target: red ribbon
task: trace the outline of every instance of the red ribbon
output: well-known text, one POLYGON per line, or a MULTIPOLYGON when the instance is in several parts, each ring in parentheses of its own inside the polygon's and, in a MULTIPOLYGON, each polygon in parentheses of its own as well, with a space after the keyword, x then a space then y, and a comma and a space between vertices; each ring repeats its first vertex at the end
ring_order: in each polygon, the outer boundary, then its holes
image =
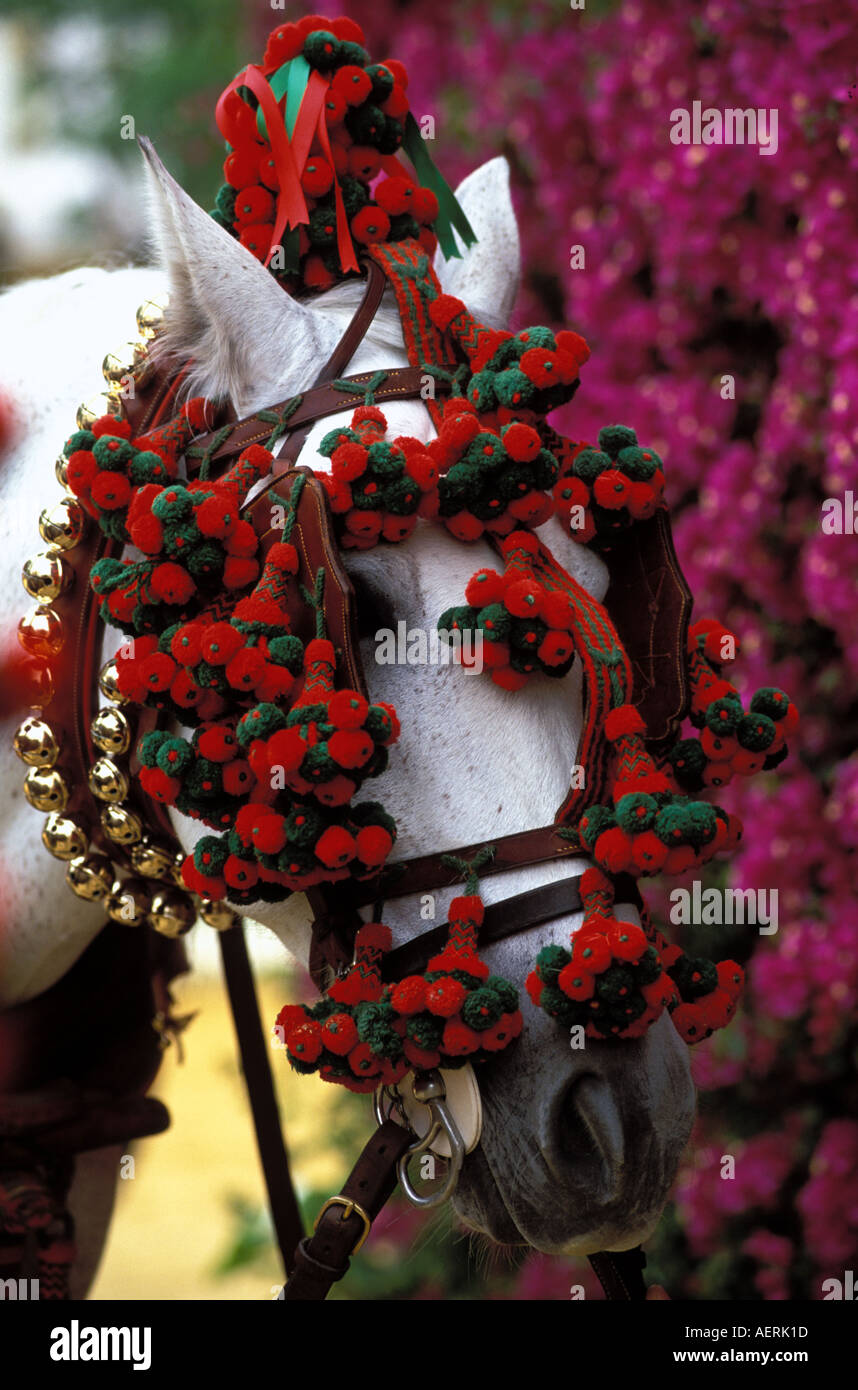
POLYGON ((247 141, 226 103, 229 95, 239 87, 247 86, 257 98, 264 117, 279 182, 275 219, 270 246, 264 264, 268 264, 287 226, 291 229, 309 222, 309 215, 300 179, 308 160, 314 136, 317 135, 324 154, 334 171, 334 189, 338 250, 342 271, 359 270, 339 182, 337 178, 325 118, 324 103, 329 84, 318 71, 311 72, 300 104, 291 139, 286 129, 280 107, 262 69, 249 65, 224 91, 218 101, 215 114, 218 128, 226 140, 235 147, 247 141))

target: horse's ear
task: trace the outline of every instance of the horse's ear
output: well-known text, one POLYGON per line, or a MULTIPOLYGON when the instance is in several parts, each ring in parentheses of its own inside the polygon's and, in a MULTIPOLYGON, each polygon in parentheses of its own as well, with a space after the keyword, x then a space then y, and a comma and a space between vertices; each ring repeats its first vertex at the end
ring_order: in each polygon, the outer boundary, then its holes
POLYGON ((300 388, 313 373, 308 364, 321 363, 335 346, 340 331, 325 315, 300 303, 284 292, 268 270, 243 246, 201 209, 170 175, 147 138, 137 140, 145 160, 152 205, 152 226, 157 253, 167 273, 170 303, 161 342, 162 350, 181 358, 194 357, 191 389, 211 397, 230 396, 238 408, 278 387, 283 395, 300 388))
POLYGON ((498 328, 507 326, 518 291, 520 268, 520 251, 518 229, 510 195, 509 168, 506 158, 498 157, 486 162, 465 178, 456 191, 456 195, 478 239, 475 244, 463 252, 462 257, 445 260, 439 249, 436 254, 434 266, 444 292, 461 298, 477 319, 498 328))

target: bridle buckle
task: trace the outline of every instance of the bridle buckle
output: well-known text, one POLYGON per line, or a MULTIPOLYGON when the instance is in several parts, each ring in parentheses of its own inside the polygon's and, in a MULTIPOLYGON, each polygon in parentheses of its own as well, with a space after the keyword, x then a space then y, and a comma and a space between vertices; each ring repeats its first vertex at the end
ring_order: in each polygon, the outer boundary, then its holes
POLYGON ((362 1247, 370 1233, 372 1224, 371 1219, 363 1207, 355 1201, 340 1194, 328 1198, 317 1215, 314 1222, 313 1229, 315 1233, 326 1211, 335 1206, 344 1207, 344 1212, 340 1221, 346 1221, 350 1215, 356 1214, 361 1218, 364 1228, 362 1234, 353 1248, 352 1254, 357 1253, 362 1247))

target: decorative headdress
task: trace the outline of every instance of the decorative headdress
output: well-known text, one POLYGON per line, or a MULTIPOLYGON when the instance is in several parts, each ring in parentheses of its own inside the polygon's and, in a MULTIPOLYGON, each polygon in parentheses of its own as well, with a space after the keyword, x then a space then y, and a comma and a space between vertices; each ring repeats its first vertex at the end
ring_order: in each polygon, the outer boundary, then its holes
MULTIPOLYGON (((666 546, 663 461, 624 425, 603 428, 594 447, 562 437, 547 422, 549 412, 572 399, 590 349, 578 333, 532 327, 517 333, 489 329, 441 289, 430 262, 435 232, 450 255, 453 225, 471 235, 448 190, 414 141, 400 64, 370 65, 357 25, 313 17, 273 32, 262 68, 245 68, 220 100, 217 119, 231 146, 216 216, 264 262, 284 246, 286 287, 319 286, 358 267, 353 244, 360 241, 394 286, 410 362, 446 382, 448 400, 427 400, 438 434, 429 444, 390 434, 368 384, 365 403, 320 443, 331 471, 280 477, 283 529, 273 544, 241 512, 246 496, 273 465, 270 449, 253 443, 223 477, 211 478, 208 454, 195 481, 180 480, 177 460, 205 423, 205 401, 188 401, 171 423, 138 436, 113 416, 85 420, 65 445, 62 474, 81 511, 117 546, 132 544, 143 559, 107 556, 94 565, 90 581, 103 617, 129 636, 115 675, 119 696, 188 726, 190 738, 150 728, 137 747, 140 784, 152 802, 176 808, 209 828, 182 866, 182 884, 212 904, 227 899, 240 906, 350 880, 382 886, 397 827, 380 803, 361 799, 365 783, 382 775, 400 731, 393 707, 369 701, 326 632, 325 586, 334 580, 291 538, 329 513, 342 548, 402 543, 422 518, 466 543, 484 539, 498 552, 498 568, 481 567, 438 625, 480 636, 486 676, 509 692, 583 665, 586 719, 578 757, 586 775, 557 812, 558 833, 594 861, 580 883, 585 918, 569 946, 544 946, 526 985, 531 1001, 567 1026, 580 1024, 591 1037, 638 1038, 667 1009, 682 1037, 695 1043, 732 1017, 743 980, 739 965, 688 957, 651 926, 624 923, 614 916, 615 876, 682 872, 736 846, 742 827, 700 794, 780 763, 798 716, 784 692, 766 687, 745 705, 721 670, 735 657, 736 640, 714 621, 688 625, 684 608, 670 633, 677 689, 689 693, 664 728, 649 727, 645 693, 634 690, 628 632, 561 566, 537 531, 554 516, 574 539, 609 558, 644 535, 666 546), (406 147, 425 183, 418 188, 394 155, 406 147), (686 711, 700 736, 679 738, 686 711)), ((317 1005, 283 1009, 277 1024, 292 1065, 359 1091, 398 1080, 410 1066, 457 1066, 510 1045, 522 1025, 515 986, 491 974, 479 955, 478 860, 458 865, 468 890, 451 903, 447 942, 422 974, 386 979, 391 933, 378 921, 357 932, 354 963, 317 1005)), ((272 446, 298 400, 273 417, 272 446)))

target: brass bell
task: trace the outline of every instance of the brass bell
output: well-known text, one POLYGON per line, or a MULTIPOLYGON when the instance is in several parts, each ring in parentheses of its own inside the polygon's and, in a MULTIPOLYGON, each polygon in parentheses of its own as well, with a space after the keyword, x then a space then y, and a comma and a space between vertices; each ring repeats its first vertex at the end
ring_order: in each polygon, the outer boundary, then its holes
POLYGON ((40 533, 45 542, 62 550, 69 550, 75 547, 83 537, 86 523, 86 515, 80 504, 74 498, 66 497, 51 508, 45 508, 40 515, 38 524, 40 533))
POLYGON ((68 803, 70 791, 62 775, 54 768, 32 767, 28 773, 24 783, 24 792, 28 801, 35 809, 45 812, 55 812, 62 811, 68 803))
POLYGON ((159 296, 153 296, 140 305, 136 312, 136 319, 138 330, 143 339, 152 339, 163 326, 165 311, 169 302, 169 296, 164 294, 159 296))
POLYGON ((102 753, 115 756, 121 755, 128 751, 131 740, 131 732, 127 719, 117 708, 105 707, 96 714, 91 722, 90 731, 93 742, 102 753))
POLYGON ((200 918, 207 924, 218 931, 226 931, 239 923, 241 919, 238 914, 223 901, 214 900, 206 897, 200 897, 198 901, 198 909, 200 918))
POLYGON ((102 365, 102 372, 109 387, 121 388, 124 378, 132 375, 134 360, 134 344, 126 342, 117 349, 109 353, 104 357, 102 365))
POLYGON ((106 899, 105 910, 110 920, 120 924, 135 927, 142 926, 146 921, 151 905, 152 892, 150 886, 136 879, 127 879, 116 886, 106 899))
POLYGON ((66 872, 66 880, 76 896, 89 901, 99 901, 112 892, 114 877, 112 864, 106 858, 96 855, 83 855, 74 858, 69 862, 66 872))
POLYGON ((23 674, 27 683, 29 703, 43 710, 53 700, 54 692, 53 679, 50 670, 45 666, 35 663, 28 663, 23 669, 23 674))
POLYGON ((63 649, 64 637, 62 622, 56 613, 50 608, 38 606, 29 611, 20 621, 18 627, 18 640, 27 652, 34 656, 47 659, 57 655, 63 649))
POLYGON ((79 406, 76 415, 77 429, 88 430, 96 420, 106 415, 110 415, 123 420, 125 413, 123 404, 120 398, 102 393, 91 398, 79 406))
POLYGON ((101 824, 107 837, 113 842, 120 845, 133 845, 140 841, 143 831, 142 821, 138 815, 127 806, 112 804, 104 806, 101 812, 101 824))
POLYGON ((149 914, 149 923, 161 934, 168 937, 178 937, 190 930, 196 919, 196 909, 191 897, 175 889, 159 889, 153 897, 149 914))
POLYGON ((63 488, 68 488, 68 459, 62 451, 57 457, 55 464, 55 475, 58 481, 63 488))
POLYGON ((59 753, 59 744, 50 726, 45 722, 33 716, 28 716, 19 726, 13 738, 13 748, 18 757, 31 766, 40 767, 52 767, 56 761, 59 753))
POLYGON ((171 876, 174 860, 172 851, 154 843, 146 836, 131 849, 130 857, 132 866, 137 873, 149 878, 166 879, 171 876))
POLYGON ((61 555, 55 551, 36 554, 25 562, 22 571, 22 583, 29 596, 40 603, 48 603, 55 599, 70 585, 74 573, 69 566, 64 565, 61 555))
POLYGON ((119 690, 118 681, 118 671, 116 659, 112 659, 102 667, 99 676, 99 687, 101 691, 107 698, 115 703, 127 703, 127 697, 119 690))
POLYGON ((85 832, 69 818, 52 812, 47 819, 42 830, 42 841, 50 854, 59 859, 68 860, 84 855, 87 848, 87 840, 85 832))
POLYGON ((129 783, 127 775, 110 758, 102 757, 97 760, 88 773, 88 786, 93 795, 99 800, 112 803, 120 802, 128 795, 129 783))

